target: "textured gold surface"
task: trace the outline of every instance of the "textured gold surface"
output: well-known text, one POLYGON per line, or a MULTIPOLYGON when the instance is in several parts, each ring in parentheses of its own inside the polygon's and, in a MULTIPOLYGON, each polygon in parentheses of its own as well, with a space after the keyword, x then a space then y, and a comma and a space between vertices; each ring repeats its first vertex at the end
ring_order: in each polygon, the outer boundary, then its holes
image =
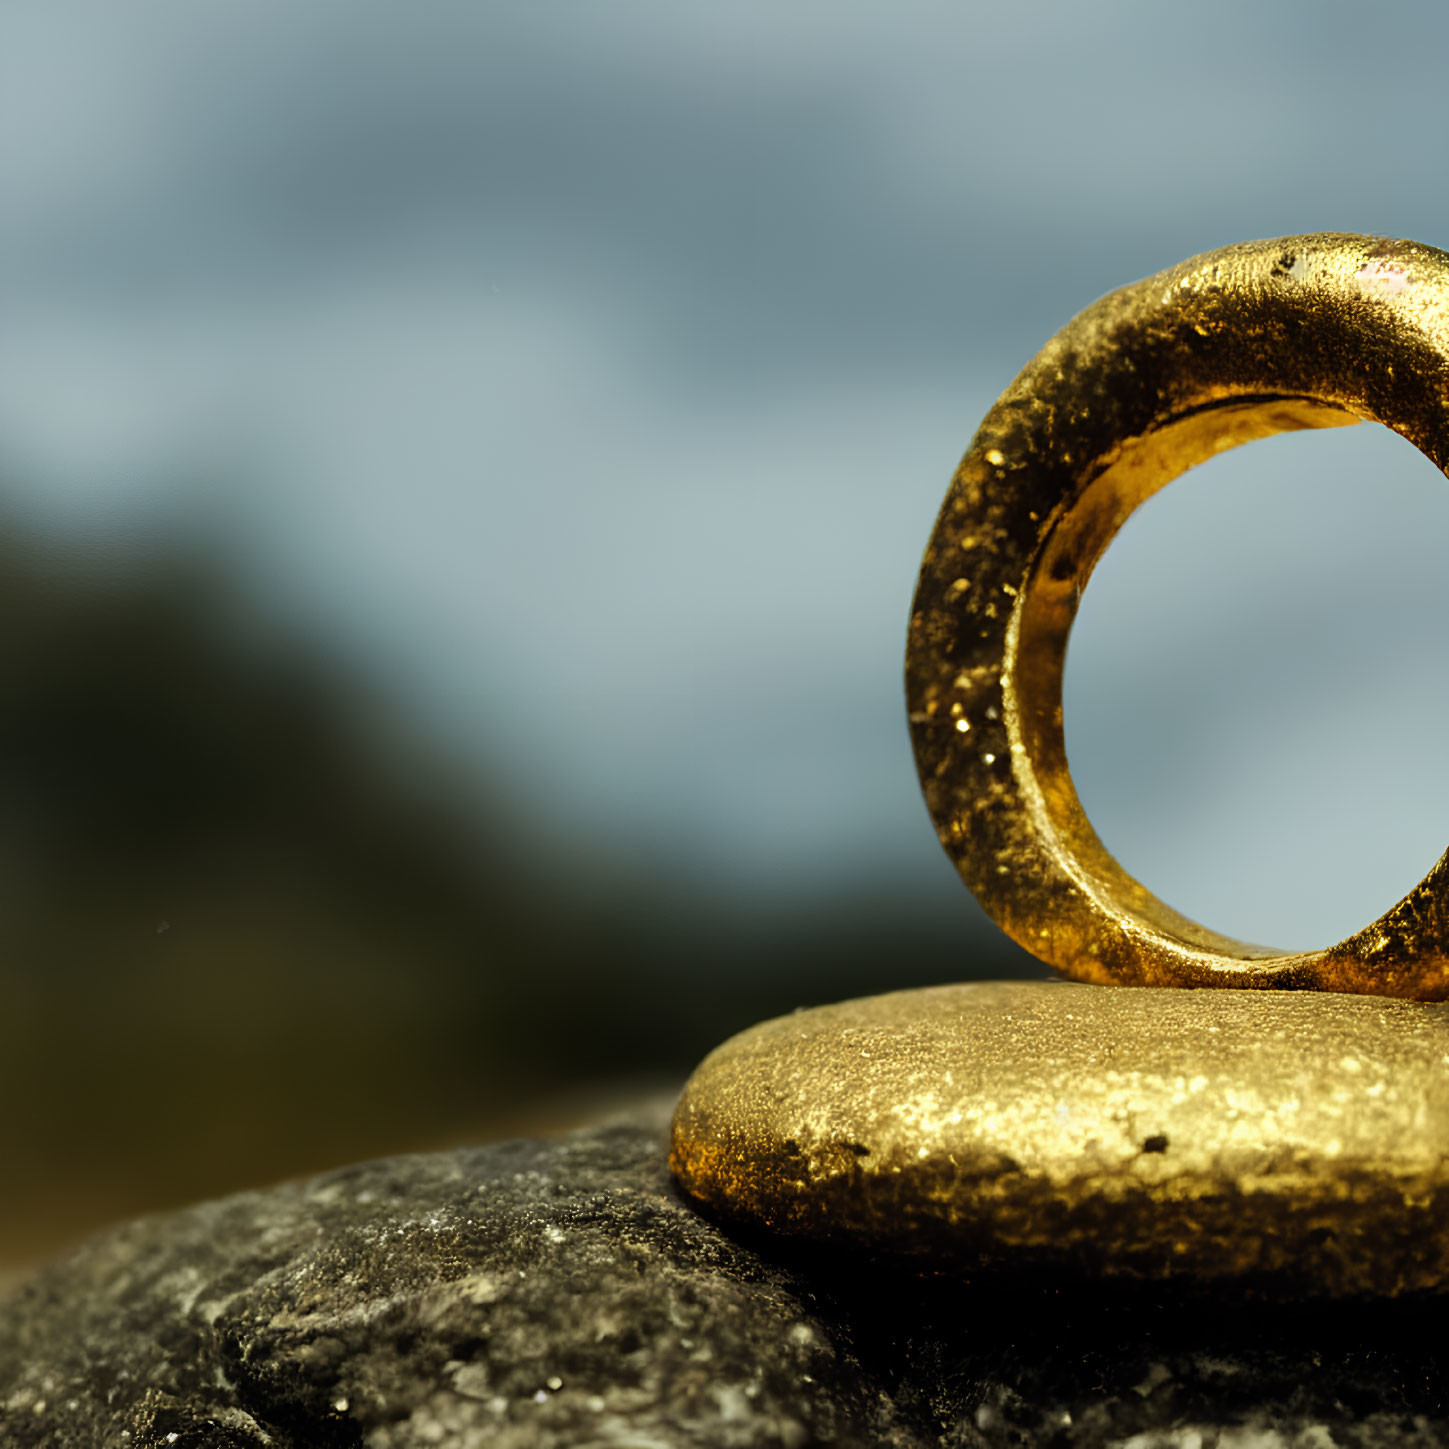
POLYGON ((1449 998, 1449 854, 1395 907, 1349 940, 1323 951, 1287 955, 1222 937, 1178 915, 1122 869, 1102 846, 1080 807, 1067 767, 1061 719, 1061 682, 1068 632, 1092 566, 1133 509, 1185 469, 1228 447, 1283 430, 1376 420, 1402 434, 1441 468, 1449 464, 1449 255, 1423 245, 1358 236, 1319 235, 1243 244, 1203 256, 1107 296, 1070 322, 1021 373, 986 417, 951 486, 923 563, 906 653, 909 713, 923 788, 941 840, 973 893, 1008 934, 1051 965, 1082 980, 1127 984, 1310 988, 1436 999, 1449 998))
POLYGON ((1449 1009, 1377 998, 1294 992, 1132 990, 1045 983, 987 983, 902 992, 798 1013, 754 1027, 716 1049, 688 1082, 673 1123, 672 1167, 683 1190, 715 1213, 776 1234, 926 1259, 935 1267, 1061 1267, 1106 1276, 1266 1283, 1276 1291, 1388 1294, 1449 1284, 1449 1009))

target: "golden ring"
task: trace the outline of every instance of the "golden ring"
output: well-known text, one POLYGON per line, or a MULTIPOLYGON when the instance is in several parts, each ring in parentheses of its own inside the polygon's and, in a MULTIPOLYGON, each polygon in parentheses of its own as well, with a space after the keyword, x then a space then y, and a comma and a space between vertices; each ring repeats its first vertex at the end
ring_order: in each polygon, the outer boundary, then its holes
POLYGON ((1449 470, 1449 253, 1410 242, 1328 233, 1241 244, 1201 256, 1102 298, 1063 328, 1025 368, 989 412, 953 480, 925 555, 911 620, 906 665, 909 716, 924 793, 943 845, 988 913, 1018 942, 1069 977, 1115 984, 1323 989, 1435 1000, 1449 998, 1449 852, 1401 901, 1363 930, 1326 950, 1286 955, 1219 935, 1177 914, 1125 871, 1103 846, 1085 816, 1069 775, 1062 726, 1062 676, 1069 629, 1094 564, 1135 507, 1186 469, 1228 448, 1286 430, 1376 421, 1403 435, 1442 470, 1449 470))

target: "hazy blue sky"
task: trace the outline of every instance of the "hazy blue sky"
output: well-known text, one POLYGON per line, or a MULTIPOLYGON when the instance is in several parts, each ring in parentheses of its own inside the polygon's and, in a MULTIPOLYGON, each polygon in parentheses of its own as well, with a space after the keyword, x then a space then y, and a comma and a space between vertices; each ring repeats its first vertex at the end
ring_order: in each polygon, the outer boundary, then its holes
MULTIPOLYGON (((956 459, 994 396, 1056 327, 1102 291, 1231 240, 1321 229, 1385 232, 1449 246, 1444 154, 1449 7, 1238 3, 547 4, 6 0, 0 7, 0 451, 7 508, 95 557, 157 529, 205 529, 225 539, 249 588, 387 685, 440 743, 501 773, 591 848, 643 852, 746 893, 808 891, 841 876, 947 877, 914 784, 898 680, 914 568, 956 459)), ((1449 489, 1404 443, 1364 429, 1259 445, 1174 486, 1130 525, 1087 596, 1068 681, 1068 739, 1080 791, 1107 842, 1165 898, 1214 926, 1285 945, 1319 944, 1360 925, 1414 882, 1449 840, 1449 489)))

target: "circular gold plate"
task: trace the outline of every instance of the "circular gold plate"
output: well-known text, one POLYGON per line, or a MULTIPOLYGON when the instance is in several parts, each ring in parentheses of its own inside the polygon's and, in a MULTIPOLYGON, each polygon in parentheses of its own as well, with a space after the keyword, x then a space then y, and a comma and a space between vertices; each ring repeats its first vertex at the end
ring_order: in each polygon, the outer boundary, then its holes
POLYGON ((1062 673, 1069 630, 1091 569, 1132 510, 1176 475, 1224 449, 1281 431, 1375 420, 1402 434, 1442 469, 1449 465, 1449 255, 1428 246, 1363 236, 1315 235, 1229 246, 1113 293, 1074 318, 1026 367, 988 414, 955 476, 925 555, 906 650, 909 714, 923 789, 940 838, 971 890, 1000 926, 1037 956, 1076 979, 1124 984, 1304 988, 1440 999, 1449 996, 1449 855, 1380 920, 1328 950, 1289 954, 1232 940, 1182 917, 1128 874, 1103 847, 1081 809, 1068 771, 1062 724, 1062 673))
POLYGON ((802 1012, 755 1026, 712 1052, 688 1082, 673 1122, 671 1162, 681 1189, 712 1213, 776 1234, 963 1270, 1044 1267, 1110 1277, 1271 1283, 1275 1291, 1333 1295, 1388 1294, 1449 1284, 1449 1008, 1329 993, 1102 989, 1061 983, 985 983, 902 992, 802 1012))

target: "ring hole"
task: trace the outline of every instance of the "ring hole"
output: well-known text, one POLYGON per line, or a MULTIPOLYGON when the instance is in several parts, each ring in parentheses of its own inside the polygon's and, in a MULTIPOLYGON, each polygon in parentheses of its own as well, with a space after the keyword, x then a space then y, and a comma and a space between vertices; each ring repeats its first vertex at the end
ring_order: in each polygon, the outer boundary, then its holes
POLYGON ((1221 455, 1170 484, 1132 517, 1098 564, 1073 628, 1064 683, 1064 729, 1073 782, 1095 831, 1124 868, 1173 908, 1215 931, 1289 951, 1328 946, 1360 929, 1402 898, 1449 846, 1449 488, 1443 475, 1408 443, 1378 426, 1286 434, 1221 455))

